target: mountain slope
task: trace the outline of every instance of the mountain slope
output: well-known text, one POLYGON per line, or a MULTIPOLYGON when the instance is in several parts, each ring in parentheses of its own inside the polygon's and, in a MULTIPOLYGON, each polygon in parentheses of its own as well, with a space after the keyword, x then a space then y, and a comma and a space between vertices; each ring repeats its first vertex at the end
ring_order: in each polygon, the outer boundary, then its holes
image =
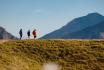
POLYGON ((81 30, 87 27, 89 27, 101 22, 102 21, 104 21, 104 16, 101 15, 97 13, 92 13, 90 14, 89 14, 85 16, 77 18, 73 20, 66 25, 61 28, 46 35, 41 38, 43 39, 47 39, 58 38, 62 38, 63 36, 68 34, 74 32, 81 30))
POLYGON ((0 39, 17 39, 17 38, 8 32, 2 27, 0 27, 0 39))
POLYGON ((68 39, 100 39, 104 38, 104 21, 102 22, 97 24, 93 26, 91 26, 76 32, 70 33, 66 35, 65 34, 63 38, 68 39))

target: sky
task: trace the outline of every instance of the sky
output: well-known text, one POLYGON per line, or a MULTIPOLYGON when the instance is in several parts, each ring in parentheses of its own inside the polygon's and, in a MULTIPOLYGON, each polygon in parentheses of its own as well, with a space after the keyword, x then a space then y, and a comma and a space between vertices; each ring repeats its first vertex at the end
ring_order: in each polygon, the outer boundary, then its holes
POLYGON ((19 35, 18 33, 21 28, 23 29, 24 38, 27 38, 27 34, 26 32, 30 29, 32 33, 32 30, 36 29, 37 31, 37 36, 38 38, 60 28, 65 25, 69 22, 75 18, 87 15, 89 13, 93 13, 97 12, 103 15, 104 15, 104 0, 0 0, 0 26, 4 27, 7 31, 11 33, 17 37, 19 37, 19 35))

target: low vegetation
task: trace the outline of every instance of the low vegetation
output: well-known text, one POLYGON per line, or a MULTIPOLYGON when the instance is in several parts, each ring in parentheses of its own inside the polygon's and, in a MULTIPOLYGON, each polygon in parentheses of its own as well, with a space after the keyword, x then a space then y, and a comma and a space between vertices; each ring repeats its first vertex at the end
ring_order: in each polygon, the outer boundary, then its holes
POLYGON ((61 68, 61 70, 104 70, 104 41, 102 40, 17 40, 13 41, 12 40, 8 41, 5 42, 1 43, 0 44, 0 70, 42 70, 42 66, 46 63, 54 62, 55 63, 59 64, 61 68))

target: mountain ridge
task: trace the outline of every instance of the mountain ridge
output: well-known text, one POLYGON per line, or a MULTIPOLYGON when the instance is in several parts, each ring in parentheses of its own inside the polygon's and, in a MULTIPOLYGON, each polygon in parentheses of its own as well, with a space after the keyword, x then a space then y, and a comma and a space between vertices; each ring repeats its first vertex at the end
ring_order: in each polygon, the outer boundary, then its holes
POLYGON ((6 29, 1 26, 0 27, 0 39, 18 39, 10 33, 6 31, 6 29))
POLYGON ((76 32, 71 33, 64 36, 63 38, 68 39, 66 38, 70 39, 68 38, 73 39, 103 39, 104 37, 104 33, 103 35, 104 31, 104 27, 103 29, 104 23, 104 21, 100 23, 93 26, 88 27, 84 29, 80 30, 76 32))
POLYGON ((61 28, 54 31, 50 33, 45 35, 46 36, 41 37, 41 39, 59 39, 63 37, 63 36, 68 34, 71 33, 78 31, 83 29, 97 24, 103 21, 104 21, 104 16, 100 15, 102 14, 96 13, 90 13, 85 16, 81 16, 83 17, 76 18, 69 22, 64 26, 61 28))

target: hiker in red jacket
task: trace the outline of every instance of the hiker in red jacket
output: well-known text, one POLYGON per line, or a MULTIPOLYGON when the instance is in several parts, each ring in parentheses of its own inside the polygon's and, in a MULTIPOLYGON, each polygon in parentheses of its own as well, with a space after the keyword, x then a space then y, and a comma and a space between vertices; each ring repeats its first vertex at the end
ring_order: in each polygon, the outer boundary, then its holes
POLYGON ((34 37, 35 40, 36 37, 36 29, 34 29, 32 33, 34 37))

